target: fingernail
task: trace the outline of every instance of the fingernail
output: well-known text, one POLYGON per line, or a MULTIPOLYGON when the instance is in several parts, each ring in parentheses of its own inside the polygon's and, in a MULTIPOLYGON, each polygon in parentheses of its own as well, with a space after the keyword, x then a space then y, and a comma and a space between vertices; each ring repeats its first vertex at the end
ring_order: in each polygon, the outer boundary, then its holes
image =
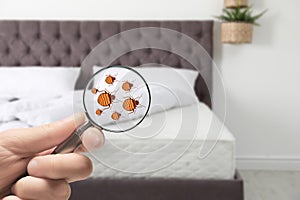
POLYGON ((89 132, 87 133, 85 139, 86 137, 86 142, 85 146, 89 149, 94 149, 99 147, 103 145, 104 143, 104 139, 103 135, 100 130, 99 130, 95 128, 89 128, 87 131, 89 132))
POLYGON ((76 113, 66 118, 62 119, 62 121, 73 121, 77 123, 78 122, 83 122, 81 121, 85 120, 85 114, 83 112, 79 112, 77 113, 76 113))
POLYGON ((37 169, 37 165, 38 165, 37 161, 33 159, 33 160, 30 161, 27 167, 28 171, 32 171, 31 172, 36 170, 37 169))
POLYGON ((99 130, 95 128, 91 128, 90 136, 93 142, 92 145, 93 143, 93 147, 97 147, 103 144, 102 143, 103 141, 101 135, 102 137, 102 134, 99 130))
POLYGON ((85 121, 86 120, 85 115, 83 112, 77 112, 79 113, 75 113, 75 114, 68 117, 62 120, 62 122, 70 122, 70 121, 74 122, 74 123, 77 127, 83 124, 85 121))
POLYGON ((85 114, 82 112, 77 112, 79 113, 75 113, 74 116, 74 120, 76 124, 82 124, 85 120, 85 114))

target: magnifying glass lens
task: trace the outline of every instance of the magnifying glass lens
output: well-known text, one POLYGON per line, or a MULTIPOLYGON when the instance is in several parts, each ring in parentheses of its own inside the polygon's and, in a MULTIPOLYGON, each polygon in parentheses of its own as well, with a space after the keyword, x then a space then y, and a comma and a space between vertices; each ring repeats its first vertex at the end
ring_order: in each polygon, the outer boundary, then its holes
POLYGON ((112 67, 107 67, 100 70, 93 76, 86 86, 83 96, 83 101, 87 116, 93 125, 104 130, 112 132, 122 132, 130 130, 137 126, 142 121, 149 111, 151 98, 149 88, 143 77, 137 72, 131 68, 122 66, 110 66, 112 67))

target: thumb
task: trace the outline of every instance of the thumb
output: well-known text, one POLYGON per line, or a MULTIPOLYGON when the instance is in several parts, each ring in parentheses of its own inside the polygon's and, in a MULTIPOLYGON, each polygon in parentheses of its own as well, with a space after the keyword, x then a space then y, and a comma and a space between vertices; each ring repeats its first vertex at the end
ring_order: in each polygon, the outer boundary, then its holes
POLYGON ((85 120, 85 115, 82 113, 78 113, 74 115, 59 121, 32 128, 22 129, 16 129, 7 131, 7 135, 6 139, 13 140, 7 143, 10 144, 10 148, 12 148, 16 151, 20 150, 19 154, 35 154, 47 150, 56 146, 70 136, 76 128, 76 125, 81 125, 85 120))

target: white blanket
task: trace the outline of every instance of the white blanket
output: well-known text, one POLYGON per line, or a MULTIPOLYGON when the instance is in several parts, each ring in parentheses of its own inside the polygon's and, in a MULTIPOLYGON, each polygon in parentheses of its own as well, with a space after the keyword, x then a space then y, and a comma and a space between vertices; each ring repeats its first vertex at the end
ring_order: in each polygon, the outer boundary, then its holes
MULTIPOLYGON (((37 126, 59 120, 80 111, 84 111, 83 106, 82 97, 83 91, 78 91, 74 92, 68 92, 64 94, 52 96, 46 95, 38 95, 27 97, 19 98, 4 96, 0 98, 0 131, 12 128, 16 128, 37 126)), ((151 114, 171 109, 172 108, 189 105, 198 101, 194 98, 188 98, 187 94, 174 90, 170 92, 167 88, 156 85, 150 85, 151 95, 152 99, 149 113, 151 114)), ((108 117, 107 120, 111 120, 108 117)))
POLYGON ((73 114, 73 92, 69 92, 63 95, 50 96, 46 95, 38 95, 30 97, 26 97, 18 99, 12 98, 0 98, 0 131, 12 128, 22 128, 41 125, 42 124, 49 123, 66 117, 73 114))

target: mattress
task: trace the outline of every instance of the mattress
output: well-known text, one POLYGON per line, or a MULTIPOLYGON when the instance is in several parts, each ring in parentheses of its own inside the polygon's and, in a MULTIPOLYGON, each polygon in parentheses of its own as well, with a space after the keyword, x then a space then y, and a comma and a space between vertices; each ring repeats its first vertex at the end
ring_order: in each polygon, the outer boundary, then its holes
MULTIPOLYGON (((122 134, 105 132, 106 142, 103 148, 97 150, 87 155, 93 160, 94 168, 92 177, 150 177, 167 178, 171 177, 178 178, 217 179, 230 179, 234 177, 235 163, 235 139, 228 130, 205 104, 199 102, 178 107, 163 95, 166 93, 153 93, 152 111, 156 111, 160 113, 151 112, 137 128, 122 134), (165 101, 160 101, 163 97, 165 101)), ((22 128, 36 126, 63 118, 73 113, 73 92, 58 97, 25 97, 16 101, 11 101, 4 99, 0 107, 0 131, 6 130, 12 128, 22 128), (40 101, 44 98, 48 101, 40 101)))
POLYGON ((103 148, 97 150, 87 154, 92 160, 94 168, 92 175, 93 178, 122 177, 144 177, 167 178, 185 178, 208 179, 233 179, 235 172, 235 139, 225 126, 223 126, 210 109, 204 103, 198 103, 188 106, 175 108, 148 116, 145 119, 140 125, 141 129, 132 133, 122 134, 113 134, 105 131, 106 142, 103 148))

